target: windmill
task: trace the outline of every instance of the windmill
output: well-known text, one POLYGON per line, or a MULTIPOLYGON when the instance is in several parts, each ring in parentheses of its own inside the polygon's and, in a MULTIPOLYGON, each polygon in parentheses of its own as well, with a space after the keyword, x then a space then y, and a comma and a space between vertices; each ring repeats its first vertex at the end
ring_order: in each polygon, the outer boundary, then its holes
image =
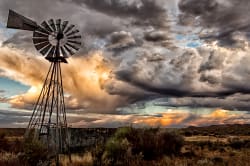
POLYGON ((38 99, 34 107, 33 112, 26 130, 26 134, 33 130, 34 134, 34 139, 38 139, 44 142, 48 147, 51 153, 56 155, 58 159, 58 154, 61 153, 69 152, 69 138, 67 130, 67 124, 62 77, 61 63, 67 63, 67 58, 79 50, 81 43, 81 36, 75 26, 66 21, 62 21, 61 19, 44 21, 39 25, 35 22, 9 9, 8 23, 7 21, 7 28, 11 28, 23 30, 33 31, 33 42, 35 47, 51 64, 38 99))

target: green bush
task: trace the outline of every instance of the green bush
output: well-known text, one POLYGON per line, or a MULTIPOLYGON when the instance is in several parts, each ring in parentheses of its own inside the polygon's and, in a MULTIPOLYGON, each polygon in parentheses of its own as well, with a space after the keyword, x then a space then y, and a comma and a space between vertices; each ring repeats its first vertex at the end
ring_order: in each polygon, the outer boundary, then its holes
POLYGON ((165 155, 178 155, 184 143, 183 137, 174 133, 169 133, 164 130, 156 128, 137 129, 129 127, 123 128, 118 129, 114 136, 110 138, 107 142, 105 147, 105 151, 102 157, 111 164, 119 165, 119 161, 124 161, 130 159, 131 161, 133 157, 137 158, 142 158, 145 160, 152 160, 163 157, 165 155))
POLYGON ((108 140, 105 147, 105 151, 103 157, 104 161, 105 159, 107 164, 108 163, 112 165, 121 165, 124 163, 120 163, 118 162, 123 161, 127 159, 128 157, 128 150, 130 145, 126 138, 121 140, 114 138, 112 138, 108 140))

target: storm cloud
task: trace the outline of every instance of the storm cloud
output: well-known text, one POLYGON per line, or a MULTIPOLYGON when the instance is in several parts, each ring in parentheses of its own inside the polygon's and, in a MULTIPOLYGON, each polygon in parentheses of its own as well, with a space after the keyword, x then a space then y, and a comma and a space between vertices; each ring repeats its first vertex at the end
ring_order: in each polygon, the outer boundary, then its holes
POLYGON ((249 41, 250 20, 248 16, 250 13, 249 9, 250 5, 250 2, 246 0, 187 0, 180 0, 179 5, 180 10, 184 12, 180 15, 182 19, 185 18, 189 18, 190 22, 196 22, 196 26, 201 26, 205 29, 201 35, 204 39, 212 39, 219 40, 221 46, 225 46, 236 45, 236 47, 241 47, 245 40, 249 41))
MULTIPOLYGON (((178 1, 150 0, 82 0, 33 1, 29 0, 20 1, 9 1, 1 0, 0 5, 0 22, 6 22, 9 7, 39 23, 52 17, 68 20, 79 28, 83 37, 83 45, 80 52, 75 56, 69 58, 69 64, 63 66, 64 88, 68 94, 65 98, 67 108, 72 114, 82 112, 90 114, 98 112, 99 118, 71 119, 76 126, 101 126, 105 124, 109 126, 119 126, 119 120, 124 124, 128 123, 170 126, 181 124, 191 124, 191 119, 196 119, 198 124, 202 124, 194 114, 187 114, 181 118, 181 115, 160 113, 161 117, 138 117, 131 115, 123 116, 118 110, 131 107, 134 103, 147 102, 159 98, 166 98, 164 102, 157 104, 163 107, 205 107, 229 109, 226 113, 230 119, 230 110, 250 110, 248 105, 250 91, 249 78, 250 70, 249 66, 250 60, 248 53, 250 49, 248 45, 249 39, 249 27, 250 23, 249 14, 250 3, 245 0, 182 0, 178 1), (107 123, 112 120, 112 115, 118 117, 113 122, 107 123)), ((47 69, 49 65, 35 50, 31 40, 32 32, 18 31, 13 34, 6 40, 2 41, 3 45, 0 49, 0 62, 1 76, 20 82, 31 87, 26 93, 11 97, 7 100, 12 108, 25 109, 31 109, 40 90, 46 71, 40 72, 41 68, 47 69)), ((213 123, 226 123, 229 119, 212 120, 213 114, 208 119, 213 123)), ((240 122, 241 116, 237 116, 235 122, 240 122)))

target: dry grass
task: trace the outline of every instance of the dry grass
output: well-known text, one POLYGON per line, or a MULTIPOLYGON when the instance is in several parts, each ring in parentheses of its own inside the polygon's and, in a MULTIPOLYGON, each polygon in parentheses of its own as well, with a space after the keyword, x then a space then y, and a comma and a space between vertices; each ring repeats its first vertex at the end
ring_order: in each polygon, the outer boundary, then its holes
POLYGON ((71 155, 71 160, 70 162, 69 156, 65 155, 60 156, 60 165, 63 166, 91 166, 93 165, 93 161, 92 156, 90 152, 87 152, 81 155, 79 154, 75 154, 71 155))
POLYGON ((239 139, 244 141, 245 140, 249 140, 250 142, 250 136, 222 136, 224 137, 220 136, 221 137, 215 136, 191 136, 189 137, 185 137, 185 141, 192 142, 203 142, 207 141, 216 142, 222 142, 227 143, 229 139, 239 139))
MULTIPOLYGON (((149 166, 147 165, 154 166, 193 166, 250 166, 250 149, 235 150, 229 147, 224 147, 225 151, 221 152, 218 150, 209 150, 209 148, 205 148, 202 150, 195 145, 185 145, 188 146, 192 146, 195 156, 185 156, 185 155, 176 157, 177 156, 164 156, 158 159, 147 161, 140 158, 135 159, 126 162, 131 166, 149 166)), ((68 156, 60 156, 60 166, 93 166, 93 161, 92 154, 89 152, 80 155, 75 154, 71 156, 73 162, 70 162, 68 156)), ((17 155, 13 153, 0 153, 0 166, 24 166, 19 160, 17 155)), ((101 164, 104 166, 108 166, 109 164, 105 162, 101 164)), ((122 165, 123 160, 120 164, 122 165)))
POLYGON ((22 165, 17 155, 17 154, 5 152, 1 152, 0 155, 0 166, 22 166, 22 165))

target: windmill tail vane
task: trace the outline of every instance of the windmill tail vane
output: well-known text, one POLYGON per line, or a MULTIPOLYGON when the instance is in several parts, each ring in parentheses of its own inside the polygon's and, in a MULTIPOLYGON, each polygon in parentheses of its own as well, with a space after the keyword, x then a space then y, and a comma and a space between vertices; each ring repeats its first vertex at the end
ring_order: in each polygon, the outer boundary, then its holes
POLYGON ((35 105, 28 125, 26 131, 26 138, 33 132, 33 139, 38 139, 45 143, 50 150, 57 156, 61 153, 69 152, 69 136, 68 131, 64 96, 62 76, 61 63, 67 63, 67 58, 76 53, 80 49, 81 43, 81 36, 75 26, 67 21, 63 21, 60 19, 44 21, 39 25, 34 21, 19 14, 12 10, 9 10, 9 14, 7 24, 7 28, 11 28, 32 31, 33 33, 33 38, 32 38, 34 46, 38 52, 44 56, 51 64, 43 85, 42 89, 35 105))

